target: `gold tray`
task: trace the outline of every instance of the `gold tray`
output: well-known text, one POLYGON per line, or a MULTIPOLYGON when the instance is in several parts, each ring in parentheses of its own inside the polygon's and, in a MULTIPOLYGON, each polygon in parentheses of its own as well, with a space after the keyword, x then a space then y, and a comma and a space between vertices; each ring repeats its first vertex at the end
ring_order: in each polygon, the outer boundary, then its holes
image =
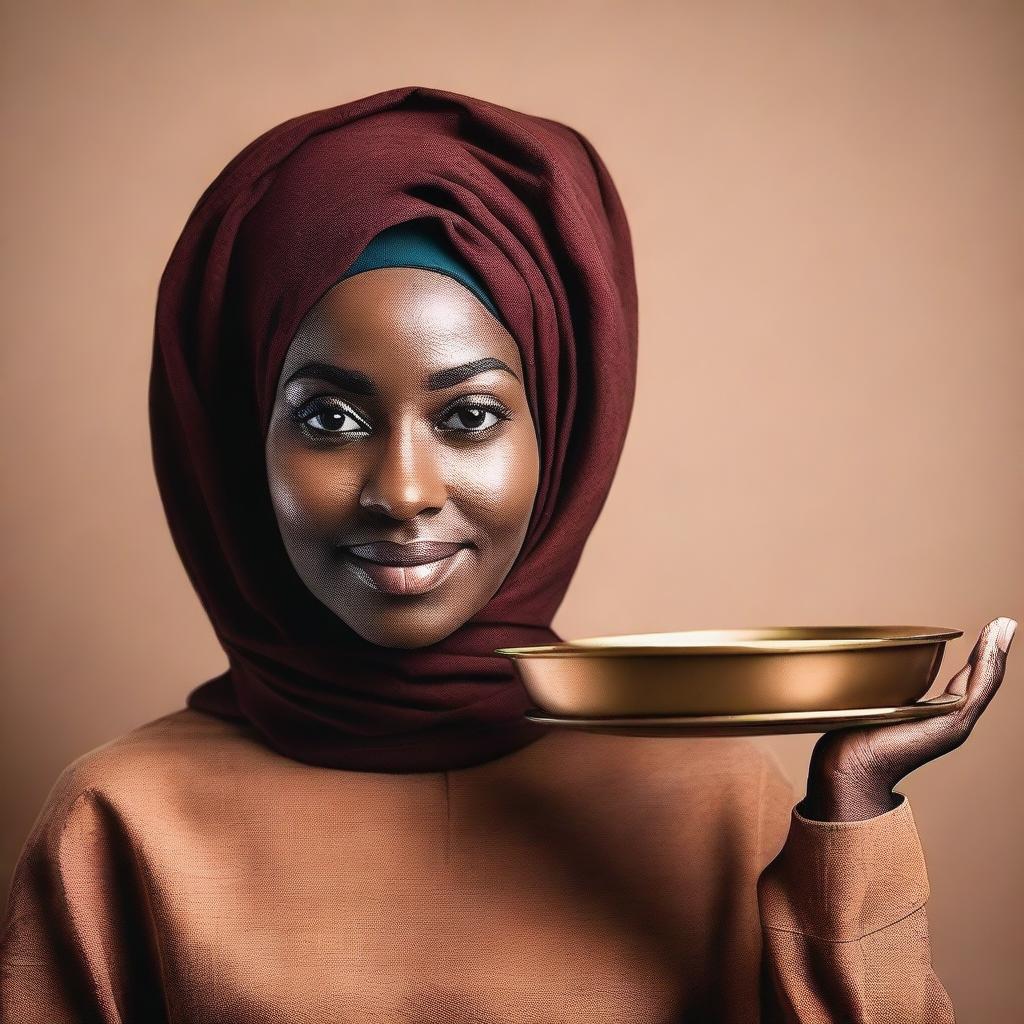
POLYGON ((933 717, 950 713, 958 707, 964 698, 954 694, 942 694, 930 700, 898 707, 805 712, 749 714, 745 715, 637 716, 614 718, 562 718, 546 715, 535 708, 525 714, 527 719, 541 724, 579 729, 583 731, 631 736, 684 736, 759 735, 823 732, 843 728, 933 717))
POLYGON ((921 626, 825 626, 703 630, 584 638, 551 645, 497 649, 496 653, 510 657, 524 686, 540 713, 558 719, 600 719, 657 716, 707 716, 768 715, 868 709, 875 713, 912 706, 926 694, 938 672, 946 641, 963 635, 961 630, 921 626))

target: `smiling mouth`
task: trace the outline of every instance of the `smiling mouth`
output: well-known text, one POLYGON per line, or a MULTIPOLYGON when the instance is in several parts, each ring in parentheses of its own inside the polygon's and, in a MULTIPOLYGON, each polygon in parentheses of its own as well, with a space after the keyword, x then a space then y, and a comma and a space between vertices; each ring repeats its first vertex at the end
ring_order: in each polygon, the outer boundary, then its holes
POLYGON ((469 545, 437 542, 416 542, 406 545, 378 542, 371 544, 350 546, 342 549, 346 563, 361 582, 375 590, 392 595, 420 595, 436 588, 449 578, 466 558, 469 545))

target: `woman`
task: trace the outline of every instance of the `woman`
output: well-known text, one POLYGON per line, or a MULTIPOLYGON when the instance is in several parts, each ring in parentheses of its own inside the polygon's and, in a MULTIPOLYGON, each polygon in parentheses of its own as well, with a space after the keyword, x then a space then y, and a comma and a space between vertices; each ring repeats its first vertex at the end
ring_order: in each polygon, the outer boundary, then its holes
POLYGON ((612 481, 634 399, 637 308, 629 230, 614 184, 589 141, 564 125, 442 90, 406 86, 288 121, 255 140, 226 167, 194 209, 160 284, 150 399, 155 468, 176 545, 228 657, 229 670, 190 693, 187 706, 79 758, 62 773, 26 843, 14 880, 0 958, 5 1019, 41 1021, 826 1021, 952 1021, 951 1005, 929 962, 925 866, 908 803, 891 789, 909 771, 961 743, 1001 681, 1013 620, 991 622, 949 689, 968 694, 964 710, 946 718, 831 734, 817 744, 801 808, 775 764, 749 741, 629 738, 546 731, 523 717, 528 701, 497 647, 557 641, 550 626, 612 481))

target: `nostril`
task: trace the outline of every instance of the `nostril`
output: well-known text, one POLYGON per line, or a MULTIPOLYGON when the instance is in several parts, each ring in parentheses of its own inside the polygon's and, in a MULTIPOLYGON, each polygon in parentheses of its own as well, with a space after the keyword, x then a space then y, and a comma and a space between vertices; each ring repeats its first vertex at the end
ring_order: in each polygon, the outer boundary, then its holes
POLYGON ((429 490, 422 488, 407 488, 399 494, 393 496, 364 487, 359 499, 359 504, 362 509, 373 514, 397 520, 409 520, 422 513, 439 511, 447 501, 447 495, 433 489, 429 490))
POLYGON ((445 477, 446 455, 443 447, 432 440, 424 431, 422 417, 411 415, 386 426, 369 452, 358 504, 366 511, 397 520, 409 520, 421 512, 440 510, 448 501, 449 489, 445 477))

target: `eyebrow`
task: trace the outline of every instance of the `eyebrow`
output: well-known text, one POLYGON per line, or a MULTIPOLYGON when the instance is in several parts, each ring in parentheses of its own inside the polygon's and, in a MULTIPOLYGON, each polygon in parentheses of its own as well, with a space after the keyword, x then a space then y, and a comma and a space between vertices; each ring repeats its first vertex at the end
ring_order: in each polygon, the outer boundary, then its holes
MULTIPOLYGON (((285 382, 285 386, 300 378, 306 378, 323 380, 351 393, 370 396, 376 395, 376 388, 371 378, 364 373, 321 362, 309 362, 298 368, 285 382)), ((494 357, 486 357, 471 362, 432 373, 422 382, 425 390, 440 390, 450 388, 467 379, 489 370, 502 370, 519 379, 512 369, 504 362, 494 357)))

